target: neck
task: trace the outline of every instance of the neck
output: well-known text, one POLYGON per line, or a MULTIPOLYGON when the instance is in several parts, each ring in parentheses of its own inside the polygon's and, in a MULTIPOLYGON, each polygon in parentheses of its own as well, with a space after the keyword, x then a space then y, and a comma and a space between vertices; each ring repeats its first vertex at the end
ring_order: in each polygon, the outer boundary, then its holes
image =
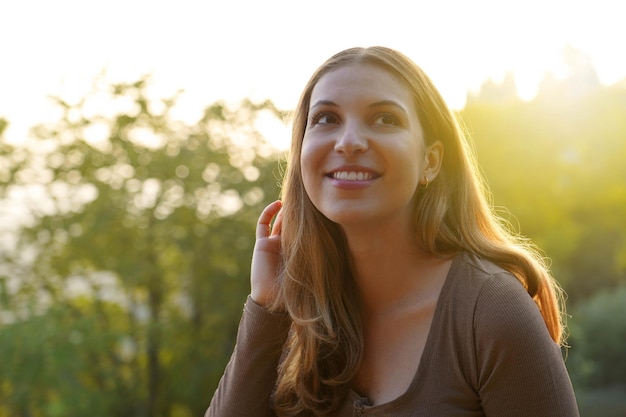
POLYGON ((413 304, 420 296, 427 296, 432 283, 433 269, 443 261, 421 249, 411 228, 396 228, 387 226, 365 229, 361 228, 357 229, 344 228, 354 267, 354 277, 359 291, 362 307, 366 316, 390 312, 407 304, 413 304))

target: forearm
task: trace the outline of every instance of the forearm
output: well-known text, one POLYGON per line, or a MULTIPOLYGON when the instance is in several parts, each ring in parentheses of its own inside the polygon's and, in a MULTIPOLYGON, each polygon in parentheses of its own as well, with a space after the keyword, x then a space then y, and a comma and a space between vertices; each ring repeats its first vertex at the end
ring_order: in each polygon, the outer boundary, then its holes
POLYGON ((282 348, 288 333, 290 325, 290 321, 287 315, 271 313, 258 305, 248 298, 238 332, 236 346, 222 378, 204 417, 275 416, 270 407, 270 396, 274 387, 282 348))

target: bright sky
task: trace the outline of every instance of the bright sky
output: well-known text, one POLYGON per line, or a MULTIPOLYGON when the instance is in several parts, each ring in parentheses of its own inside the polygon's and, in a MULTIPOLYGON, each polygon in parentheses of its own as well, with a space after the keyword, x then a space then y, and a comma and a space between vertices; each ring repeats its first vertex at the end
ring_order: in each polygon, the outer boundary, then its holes
POLYGON ((320 0, 312 1, 280 0, 18 0, 0 2, 0 116, 9 120, 8 140, 19 140, 33 124, 45 120, 48 107, 47 95, 54 94, 76 97, 89 90, 91 81, 106 67, 110 78, 131 81, 149 72, 167 96, 182 87, 189 115, 219 99, 234 101, 247 97, 257 100, 269 98, 284 110, 293 108, 305 83, 314 69, 332 54, 347 47, 379 44, 396 48, 408 55, 429 74, 452 107, 462 109, 468 90, 476 90, 488 78, 501 79, 506 71, 514 71, 522 98, 531 98, 543 74, 549 70, 559 76, 564 75, 563 48, 569 44, 590 56, 603 83, 610 85, 626 77, 626 26, 623 22, 623 0, 442 0, 428 1, 394 0, 320 0))

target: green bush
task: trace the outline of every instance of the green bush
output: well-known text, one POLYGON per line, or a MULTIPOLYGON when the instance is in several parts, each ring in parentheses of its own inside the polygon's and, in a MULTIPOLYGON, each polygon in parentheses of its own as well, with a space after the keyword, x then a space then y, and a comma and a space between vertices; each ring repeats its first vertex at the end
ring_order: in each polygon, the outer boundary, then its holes
POLYGON ((574 383, 582 389, 592 390, 618 386, 626 386, 626 352, 623 345, 626 340, 626 286, 621 286, 612 291, 606 291, 600 292, 578 306, 574 311, 569 323, 571 334, 569 342, 571 346, 568 366, 574 383))
POLYGON ((614 387, 605 389, 589 391, 583 390, 577 392, 577 398, 581 417, 622 417, 626 416, 626 387, 614 387))

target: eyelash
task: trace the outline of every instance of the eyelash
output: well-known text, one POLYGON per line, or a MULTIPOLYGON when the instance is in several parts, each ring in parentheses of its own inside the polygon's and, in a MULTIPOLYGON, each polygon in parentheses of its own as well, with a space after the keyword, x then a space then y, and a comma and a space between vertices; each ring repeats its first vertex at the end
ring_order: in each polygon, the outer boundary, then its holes
MULTIPOLYGON (((394 115, 394 114, 386 112, 384 112, 376 115, 373 119, 373 121, 375 121, 382 118, 389 118, 393 119, 391 124, 395 126, 400 126, 401 124, 399 118, 394 115)), ((387 125, 387 123, 382 123, 383 125, 387 125)))
MULTIPOLYGON (((389 125, 389 124, 400 127, 401 123, 398 117, 391 113, 387 112, 383 112, 375 115, 372 119, 372 123, 382 118, 391 118, 391 123, 379 123, 383 125, 389 125)), ((328 116, 334 118, 336 122, 340 118, 333 113, 326 112, 322 112, 313 116, 311 120, 311 125, 315 125, 319 124, 321 119, 328 116)), ((328 124, 327 122, 323 124, 328 124)))
POLYGON ((333 117, 336 119, 338 119, 338 117, 332 113, 326 112, 322 112, 317 114, 311 119, 311 125, 315 125, 319 124, 321 119, 324 117, 328 116, 333 117))

